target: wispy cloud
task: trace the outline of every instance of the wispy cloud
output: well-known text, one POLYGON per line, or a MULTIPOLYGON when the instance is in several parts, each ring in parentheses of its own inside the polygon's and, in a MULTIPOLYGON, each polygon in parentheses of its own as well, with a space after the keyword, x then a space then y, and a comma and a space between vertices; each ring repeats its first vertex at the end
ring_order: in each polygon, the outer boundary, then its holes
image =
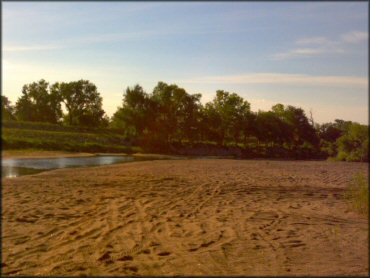
POLYGON ((317 86, 349 87, 354 87, 367 88, 368 83, 368 79, 363 77, 345 76, 315 76, 303 74, 295 74, 273 73, 250 73, 248 74, 216 76, 208 76, 195 78, 188 80, 182 80, 181 82, 185 83, 230 84, 279 84, 294 85, 317 86))
POLYGON ((291 58, 302 57, 310 57, 319 55, 324 53, 325 51, 324 49, 314 48, 295 48, 297 49, 293 49, 286 52, 278 53, 273 55, 273 60, 282 60, 291 58))
POLYGON ((307 44, 314 45, 324 45, 331 44, 334 42, 324 37, 309 37, 305 38, 297 39, 296 44, 301 45, 309 45, 307 44))
POLYGON ((64 48, 62 45, 29 45, 27 46, 5 46, 3 49, 3 51, 9 52, 13 52, 30 51, 39 51, 52 50, 64 48))
POLYGON ((6 44, 2 50, 12 52, 21 51, 36 51, 51 50, 69 48, 77 47, 94 44, 101 43, 119 42, 120 41, 135 40, 145 38, 151 38, 154 36, 159 36, 163 35, 168 34, 168 32, 160 31, 144 31, 133 33, 134 32, 114 33, 100 34, 94 35, 84 36, 77 38, 72 38, 43 45, 44 44, 30 45, 13 45, 7 46, 6 44))
POLYGON ((88 46, 94 44, 108 43, 144 40, 151 40, 169 36, 190 35, 216 34, 225 33, 231 33, 236 31, 214 30, 212 31, 200 28, 195 28, 183 30, 178 29, 168 28, 169 29, 143 30, 139 32, 128 32, 110 33, 89 35, 76 38, 71 38, 53 42, 44 45, 39 43, 35 45, 35 44, 28 45, 28 44, 21 45, 13 44, 3 46, 3 51, 9 52, 28 51, 35 51, 52 50, 78 47, 83 46, 88 46))
POLYGON ((341 37, 342 41, 343 41, 347 43, 352 43, 354 44, 363 42, 367 40, 368 38, 368 34, 367 32, 357 31, 353 31, 342 35, 341 37))
POLYGON ((322 36, 301 38, 295 41, 294 44, 298 46, 285 52, 282 52, 272 55, 272 60, 281 60, 295 58, 301 58, 317 56, 332 54, 338 54, 345 53, 347 44, 355 44, 360 43, 368 39, 368 35, 366 32, 358 31, 353 31, 348 33, 343 34, 336 40, 332 40, 322 36))

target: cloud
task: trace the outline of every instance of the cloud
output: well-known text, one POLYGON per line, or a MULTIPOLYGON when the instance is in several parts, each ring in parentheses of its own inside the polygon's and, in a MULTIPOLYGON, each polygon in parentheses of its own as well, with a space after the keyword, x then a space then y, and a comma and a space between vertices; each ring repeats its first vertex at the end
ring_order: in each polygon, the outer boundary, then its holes
POLYGON ((324 45, 331 44, 334 42, 324 37, 308 37, 306 38, 302 38, 296 41, 296 44, 301 45, 313 44, 314 45, 324 45))
POLYGON ((320 55, 325 52, 325 50, 316 48, 296 48, 298 49, 293 49, 286 52, 278 53, 273 55, 273 60, 282 60, 291 58, 302 57, 309 57, 316 56, 320 55))
POLYGON ((271 56, 273 60, 282 60, 294 58, 301 58, 334 54, 347 53, 346 48, 348 48, 348 44, 354 44, 359 43, 368 39, 368 35, 366 32, 358 31, 354 31, 347 33, 343 34, 336 40, 332 40, 322 36, 300 38, 293 43, 300 47, 294 48, 285 52, 277 53, 271 56))
POLYGON ((5 46, 3 49, 3 51, 10 52, 31 51, 39 51, 52 50, 64 48, 62 45, 31 45, 27 46, 5 46))
POLYGON ((343 42, 349 43, 353 44, 360 43, 367 40, 368 38, 368 34, 367 32, 357 31, 353 31, 342 35, 341 38, 343 42))
POLYGON ((184 83, 195 83, 218 84, 280 84, 293 85, 316 86, 322 86, 345 87, 353 88, 354 87, 367 88, 368 83, 368 79, 363 77, 343 76, 316 76, 301 74, 268 73, 248 73, 250 74, 215 76, 208 76, 180 81, 184 83))
POLYGON ((165 32, 155 31, 146 31, 138 33, 129 32, 123 33, 114 33, 100 34, 88 36, 83 36, 75 38, 66 39, 62 41, 57 41, 51 44, 47 44, 43 45, 42 44, 32 45, 18 45, 4 46, 3 50, 8 52, 27 51, 37 51, 50 50, 70 48, 99 43, 105 43, 123 41, 139 39, 163 35, 165 34, 165 32))
POLYGON ((172 29, 170 28, 166 29, 162 29, 150 30, 145 30, 138 32, 128 32, 112 33, 96 34, 66 39, 60 41, 56 41, 44 45, 40 44, 34 45, 5 45, 2 50, 7 52, 26 51, 38 51, 71 48, 95 44, 141 40, 152 40, 158 38, 170 36, 175 36, 187 34, 188 35, 195 35, 227 33, 233 32, 232 30, 230 31, 217 30, 215 31, 204 30, 199 28, 188 29, 182 30, 172 29))

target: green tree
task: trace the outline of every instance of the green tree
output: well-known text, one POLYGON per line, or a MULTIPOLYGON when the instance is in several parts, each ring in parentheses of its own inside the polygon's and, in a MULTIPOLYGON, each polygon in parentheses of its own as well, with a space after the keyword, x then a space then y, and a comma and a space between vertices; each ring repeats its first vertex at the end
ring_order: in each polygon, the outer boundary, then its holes
POLYGON ((61 101, 65 106, 68 112, 65 118, 66 123, 70 125, 86 126, 93 127, 105 125, 107 120, 104 110, 102 108, 102 99, 94 84, 87 80, 81 80, 67 83, 54 83, 50 90, 57 95, 58 95, 61 101))
POLYGON ((14 113, 14 108, 9 100, 6 96, 1 96, 1 104, 2 120, 15 120, 14 113))
POLYGON ((224 134, 222 130, 221 131, 222 118, 220 114, 211 102, 207 102, 201 111, 201 136, 202 140, 214 141, 218 143, 220 145, 224 144, 223 143, 224 134))
POLYGON ((216 96, 213 101, 206 104, 206 115, 208 115, 209 124, 211 124, 212 131, 216 136, 219 142, 219 144, 223 145, 226 139, 234 141, 236 144, 240 139, 242 135, 243 128, 249 118, 250 110, 250 104, 241 97, 235 93, 231 93, 221 90, 216 91, 216 96), (213 123, 210 121, 214 121, 213 123))
POLYGON ((337 157, 339 160, 354 161, 368 161, 369 155, 369 151, 368 147, 369 141, 369 126, 363 125, 356 123, 351 123, 348 127, 348 129, 346 133, 337 139, 338 153, 337 157))
POLYGON ((275 143, 283 143, 286 139, 286 133, 287 127, 285 122, 277 116, 274 112, 270 111, 264 112, 266 111, 259 111, 256 117, 256 121, 257 137, 259 141, 266 143, 271 143, 272 145, 275 143))
POLYGON ((150 100, 148 95, 143 89, 140 85, 136 85, 132 88, 127 88, 123 96, 122 107, 119 107, 112 117, 112 126, 118 128, 124 129, 126 135, 135 136, 140 136, 143 134, 144 130, 148 128, 151 114, 151 109, 150 100))
POLYGON ((319 126, 319 128, 318 132, 319 132, 320 139, 324 140, 328 142, 334 143, 345 131, 340 129, 336 123, 325 123, 319 126))
POLYGON ((201 97, 201 94, 194 94, 192 95, 188 94, 184 94, 181 99, 178 99, 179 104, 178 107, 179 109, 177 117, 178 117, 178 125, 177 136, 180 140, 185 139, 189 140, 191 143, 195 140, 199 139, 200 129, 199 131, 200 125, 200 117, 201 105, 200 101, 201 97))
POLYGON ((337 139, 346 133, 349 129, 352 123, 351 121, 346 121, 338 119, 337 119, 332 123, 325 123, 316 127, 318 135, 320 139, 320 147, 323 152, 332 157, 333 157, 337 156, 338 152, 338 150, 337 139))
POLYGON ((272 112, 279 117, 279 119, 286 123, 288 126, 283 127, 286 142, 288 140, 296 146, 300 145, 304 143, 308 143, 314 145, 314 146, 318 145, 319 141, 316 131, 314 127, 306 116, 304 110, 290 105, 286 106, 281 104, 277 104, 272 107, 272 112))
POLYGON ((153 90, 151 98, 156 111, 154 128, 157 134, 162 138, 160 139, 166 142, 170 142, 174 140, 180 141, 184 138, 191 140, 195 139, 198 122, 198 115, 200 108, 200 94, 191 95, 186 92, 185 89, 181 88, 174 84, 169 85, 163 82, 158 82, 157 86, 153 90))
POLYGON ((49 84, 45 80, 41 80, 38 82, 34 82, 28 85, 24 85, 22 91, 22 95, 17 101, 15 107, 15 114, 17 119, 25 121, 34 121, 54 123, 58 122, 62 115, 60 100, 58 95, 51 91, 49 93, 49 84))
POLYGON ((248 113, 244 113, 241 119, 242 120, 241 127, 242 125, 243 142, 246 147, 247 144, 247 139, 251 137, 257 137, 257 127, 256 122, 257 118, 257 114, 251 111, 248 113))

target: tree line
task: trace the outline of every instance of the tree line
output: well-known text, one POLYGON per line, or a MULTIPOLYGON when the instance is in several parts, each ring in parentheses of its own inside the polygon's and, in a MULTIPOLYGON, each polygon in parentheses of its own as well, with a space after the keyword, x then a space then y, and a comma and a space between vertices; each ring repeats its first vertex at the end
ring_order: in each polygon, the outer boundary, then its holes
POLYGON ((82 80, 65 83, 66 82, 56 83, 51 85, 43 79, 39 81, 24 85, 22 89, 22 94, 18 99, 14 107, 10 103, 7 97, 2 96, 2 112, 3 119, 25 121, 54 123, 52 124, 60 123, 68 125, 87 126, 103 126, 108 124, 108 119, 102 107, 102 98, 97 90, 97 87, 92 83, 86 80, 82 80), (66 107, 67 113, 62 113, 62 103, 66 107))
POLYGON ((160 146, 173 144, 190 145, 201 142, 213 143, 217 146, 237 146, 243 148, 252 148, 262 146, 272 148, 280 147, 289 150, 308 149, 312 152, 321 153, 344 160, 359 161, 368 161, 368 126, 362 125, 349 121, 337 120, 333 123, 315 124, 312 118, 308 118, 303 109, 290 105, 276 104, 268 111, 252 112, 250 103, 237 94, 218 89, 213 100, 203 105, 201 101, 201 94, 190 94, 175 84, 158 83, 150 94, 139 85, 128 87, 123 94, 122 103, 111 118, 106 115, 102 107, 102 99, 95 85, 87 80, 82 80, 70 82, 58 82, 51 85, 43 79, 23 86, 22 93, 13 107, 6 97, 2 95, 2 117, 6 120, 44 122, 74 126, 113 128, 118 130, 141 145, 155 145, 160 146), (62 104, 66 108, 63 114, 62 104))

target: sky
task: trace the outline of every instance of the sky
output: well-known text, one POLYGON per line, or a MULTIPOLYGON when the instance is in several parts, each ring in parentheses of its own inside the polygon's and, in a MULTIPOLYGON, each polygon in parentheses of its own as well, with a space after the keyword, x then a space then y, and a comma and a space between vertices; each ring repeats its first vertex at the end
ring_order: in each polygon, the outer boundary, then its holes
POLYGON ((368 125, 368 2, 152 2, 2 2, 2 93, 14 104, 20 96, 23 85, 45 79, 49 84, 87 79, 94 83, 103 98, 103 108, 110 117, 122 103, 122 97, 126 88, 139 84, 150 94, 159 81, 178 85, 191 94, 200 93, 204 104, 214 98, 217 89, 236 93, 251 103, 251 111, 270 110, 273 105, 279 103, 303 108, 308 116, 311 110, 315 123, 332 122, 336 119, 350 120, 368 125))

